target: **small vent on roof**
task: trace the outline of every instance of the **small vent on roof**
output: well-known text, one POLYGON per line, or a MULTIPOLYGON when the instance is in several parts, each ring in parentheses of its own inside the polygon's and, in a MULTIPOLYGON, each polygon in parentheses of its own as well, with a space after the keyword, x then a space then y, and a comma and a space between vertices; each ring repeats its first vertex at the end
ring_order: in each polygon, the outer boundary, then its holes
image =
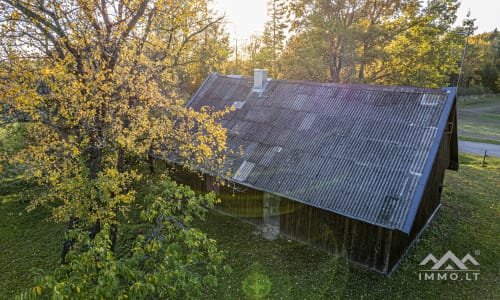
POLYGON ((312 125, 316 118, 316 115, 311 113, 310 113, 306 115, 306 116, 303 120, 299 127, 299 130, 308 130, 312 125))
POLYGON ((233 179, 240 181, 245 181, 250 174, 255 165, 254 163, 246 161, 244 161, 237 171, 233 177, 233 179))
POLYGON ((423 94, 421 95, 420 104, 423 105, 430 106, 434 106, 439 104, 439 101, 440 95, 430 94, 423 94))
POLYGON ((236 109, 241 109, 244 105, 247 102, 245 101, 236 101, 232 104, 232 108, 233 107, 236 109))
POLYGON ((275 154, 281 152, 282 148, 278 146, 276 146, 267 150, 263 157, 260 161, 260 164, 265 166, 269 166, 275 154))

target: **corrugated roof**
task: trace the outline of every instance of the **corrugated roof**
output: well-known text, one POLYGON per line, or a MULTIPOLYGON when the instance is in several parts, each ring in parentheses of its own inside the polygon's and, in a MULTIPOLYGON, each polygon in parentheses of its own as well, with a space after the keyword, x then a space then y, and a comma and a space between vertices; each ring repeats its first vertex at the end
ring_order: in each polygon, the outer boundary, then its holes
POLYGON ((253 78, 228 76, 213 74, 207 79, 188 105, 197 110, 206 105, 219 110, 231 105, 238 109, 225 116, 223 124, 228 130, 228 143, 230 148, 237 150, 243 145, 243 157, 233 161, 232 169, 234 174, 231 179, 238 183, 286 197, 300 202, 383 227, 409 232, 428 176, 439 142, 455 96, 455 90, 358 85, 332 84, 292 81, 270 80, 263 92, 252 92, 253 78))

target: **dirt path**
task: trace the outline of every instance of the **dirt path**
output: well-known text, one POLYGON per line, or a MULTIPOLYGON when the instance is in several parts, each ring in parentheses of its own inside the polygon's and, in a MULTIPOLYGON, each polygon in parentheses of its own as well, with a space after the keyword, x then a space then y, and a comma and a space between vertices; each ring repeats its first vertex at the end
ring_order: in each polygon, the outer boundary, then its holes
POLYGON ((459 141, 459 146, 458 144, 459 152, 471 153, 472 154, 483 155, 485 154, 485 150, 487 151, 487 155, 490 156, 500 157, 500 145, 489 144, 481 143, 466 141, 459 141))

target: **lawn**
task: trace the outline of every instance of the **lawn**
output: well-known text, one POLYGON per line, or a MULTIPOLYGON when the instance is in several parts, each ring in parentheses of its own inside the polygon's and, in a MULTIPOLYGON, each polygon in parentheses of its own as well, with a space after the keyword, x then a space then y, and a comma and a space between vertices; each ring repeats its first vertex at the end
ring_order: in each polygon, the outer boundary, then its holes
MULTIPOLYGON (((481 167, 482 158, 478 156, 461 154, 460 159, 461 164, 459 172, 447 171, 441 209, 415 247, 408 254, 397 271, 388 278, 351 264, 344 259, 335 257, 297 243, 281 239, 271 242, 262 239, 254 227, 214 212, 210 213, 206 221, 199 224, 211 237, 218 240, 219 247, 227 252, 226 262, 234 269, 231 274, 221 279, 217 292, 207 295, 206 299, 322 299, 352 298, 361 299, 497 299, 500 292, 500 240, 498 236, 500 229, 500 159, 488 158, 489 165, 485 168, 481 167), (480 263, 480 274, 477 281, 418 281, 419 264, 430 252, 439 257, 451 249, 459 258, 470 252, 480 263)), ((47 212, 40 209, 28 213, 24 210, 23 195, 13 190, 2 192, 0 210, 0 237, 2 241, 0 293, 0 299, 9 299, 18 292, 33 285, 33 268, 53 269, 59 261, 63 230, 62 226, 46 222, 47 212)), ((119 236, 130 236, 130 232, 122 232, 119 236)))
POLYGON ((500 241, 498 237, 500 230, 500 159, 490 159, 487 168, 481 168, 481 158, 477 156, 460 154, 461 167, 458 172, 447 171, 441 209, 416 246, 409 253, 398 270, 388 278, 349 264, 345 261, 293 242, 282 240, 275 242, 264 241, 255 233, 255 228, 234 221, 230 218, 213 214, 209 217, 205 228, 213 237, 219 241, 220 247, 228 252, 228 262, 235 271, 225 279, 214 299, 245 299, 247 294, 256 290, 269 293, 267 298, 272 299, 352 299, 401 299, 405 298, 420 299, 497 299, 500 294, 500 278, 499 274, 500 252, 500 241), (440 257, 450 249, 461 258, 467 253, 475 255, 480 265, 480 275, 478 281, 418 281, 419 263, 430 253, 440 257), (245 288, 249 283, 254 281, 256 289, 245 288))
POLYGON ((500 144, 500 95, 494 96, 483 96, 476 99, 458 99, 458 135, 464 140, 480 142, 495 143, 500 144))
POLYGON ((48 223, 46 220, 50 214, 46 210, 40 209, 27 213, 24 209, 26 204, 22 203, 17 195, 7 197, 3 196, 0 206, 0 238, 2 246, 0 257, 0 264, 1 268, 0 277, 0 299, 11 299, 14 295, 27 288, 33 286, 33 282, 36 269, 52 270, 57 266, 60 261, 64 231, 64 227, 59 224, 48 223))

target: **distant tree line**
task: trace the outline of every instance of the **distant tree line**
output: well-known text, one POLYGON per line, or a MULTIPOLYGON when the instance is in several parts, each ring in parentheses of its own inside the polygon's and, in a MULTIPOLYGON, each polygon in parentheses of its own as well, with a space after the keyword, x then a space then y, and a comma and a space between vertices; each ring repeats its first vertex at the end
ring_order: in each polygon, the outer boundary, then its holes
POLYGON ((460 84, 465 94, 484 93, 500 93, 500 34, 496 28, 495 30, 491 32, 474 35, 469 38, 468 43, 467 55, 465 57, 463 71, 463 78, 460 84))
POLYGON ((229 73, 251 74, 253 68, 267 68, 273 78, 309 80, 328 82, 340 82, 434 87, 459 85, 464 90, 479 92, 500 92, 500 39, 498 31, 474 35, 475 28, 474 19, 467 17, 462 26, 454 27, 459 0, 431 0, 426 5, 417 0, 291 0, 268 0, 268 20, 262 35, 255 35, 236 51, 237 56, 230 59, 226 67, 229 73), (467 51, 462 64, 462 57, 466 46, 467 51))

